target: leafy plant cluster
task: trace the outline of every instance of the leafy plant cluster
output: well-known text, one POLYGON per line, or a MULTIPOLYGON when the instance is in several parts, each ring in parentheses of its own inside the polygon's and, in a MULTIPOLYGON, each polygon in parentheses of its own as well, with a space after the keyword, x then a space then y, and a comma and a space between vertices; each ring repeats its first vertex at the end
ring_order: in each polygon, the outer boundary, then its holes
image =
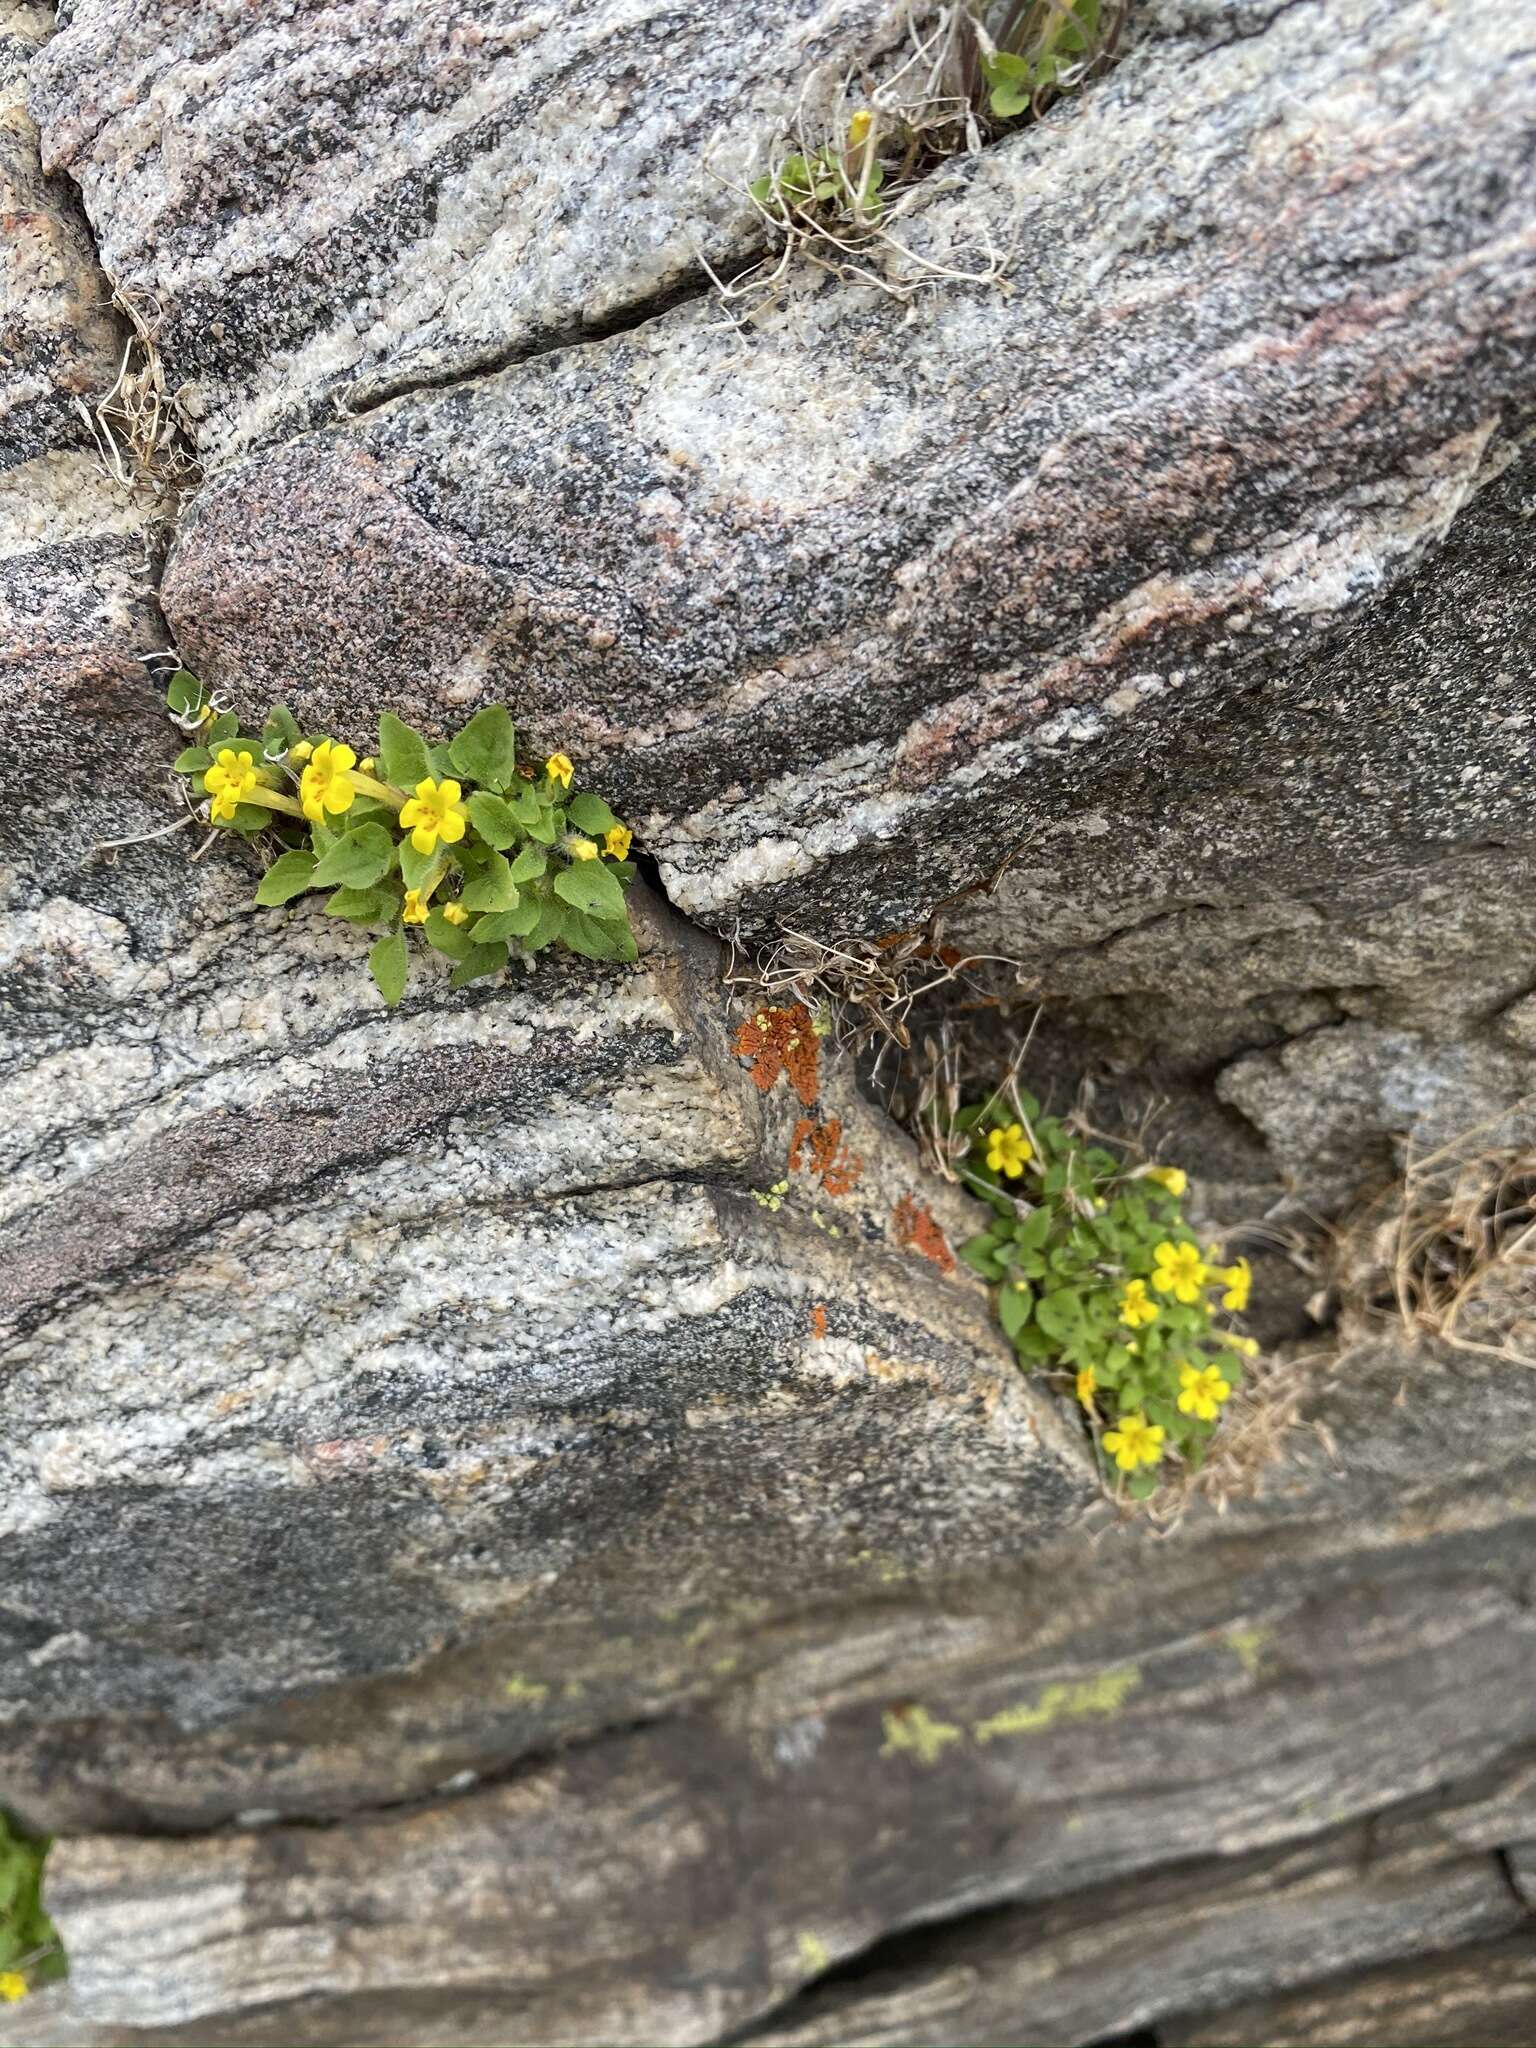
POLYGON ((321 735, 304 736, 286 705, 274 706, 260 733, 245 733, 235 713, 217 708, 196 676, 180 669, 170 678, 165 702, 192 742, 174 762, 207 822, 270 847, 274 855, 257 889, 257 904, 279 906, 309 891, 328 891, 326 912, 356 926, 383 930, 367 955, 373 978, 388 1005, 399 1003, 410 973, 409 929, 452 963, 451 983, 459 988, 555 944, 598 961, 632 961, 637 952, 628 921, 627 893, 635 877, 630 831, 599 796, 572 790, 573 763, 557 752, 538 769, 518 761, 513 723, 505 706, 482 708, 448 743, 434 745, 390 712, 379 718, 377 755, 359 761, 352 748, 321 735))
POLYGON ((855 111, 844 130, 819 143, 802 133, 776 151, 769 171, 749 184, 749 193, 771 223, 791 236, 820 235, 838 242, 876 233, 893 196, 907 190, 932 165, 1043 111, 1053 98, 1081 83, 1115 45, 1127 10, 1120 0, 960 0, 938 9, 926 33, 914 32, 915 51, 889 84, 873 94, 873 105, 855 111))
POLYGON ((66 1975, 66 1965, 55 1928, 42 1907, 42 1871, 50 1842, 25 1836, 0 1813, 0 2004, 16 2002, 28 1992, 66 1975))
POLYGON ((1251 1275, 1245 1259, 1222 1266, 1218 1246, 1200 1247, 1181 1212, 1187 1179, 1181 1168, 1129 1164, 1110 1150, 1073 1135, 1025 1091, 1015 1091, 1004 1108, 996 1099, 961 1110, 955 1128, 972 1140, 959 1167, 960 1177, 992 1210, 992 1221, 962 1247, 961 1257, 996 1288, 996 1312, 1024 1370, 1068 1375, 1096 1440, 1131 1497, 1145 1500, 1158 1487, 1158 1468, 1171 1457, 1193 1471, 1202 1464, 1225 1404, 1243 1377, 1242 1359, 1258 1351, 1252 1339, 1218 1323, 1219 1308, 1238 1315, 1247 1305, 1251 1275))

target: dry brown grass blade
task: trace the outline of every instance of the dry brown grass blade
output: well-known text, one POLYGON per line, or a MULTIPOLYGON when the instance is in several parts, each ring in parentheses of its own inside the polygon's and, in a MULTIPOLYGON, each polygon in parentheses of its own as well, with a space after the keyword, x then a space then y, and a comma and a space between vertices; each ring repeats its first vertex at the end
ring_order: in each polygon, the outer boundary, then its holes
POLYGON ((118 290, 112 301, 131 326, 113 385, 92 406, 77 398, 76 405, 93 435, 104 467, 117 484, 130 491, 177 489, 196 481, 199 471, 188 447, 191 423, 178 392, 169 392, 156 340, 163 315, 158 307, 133 290, 118 290))

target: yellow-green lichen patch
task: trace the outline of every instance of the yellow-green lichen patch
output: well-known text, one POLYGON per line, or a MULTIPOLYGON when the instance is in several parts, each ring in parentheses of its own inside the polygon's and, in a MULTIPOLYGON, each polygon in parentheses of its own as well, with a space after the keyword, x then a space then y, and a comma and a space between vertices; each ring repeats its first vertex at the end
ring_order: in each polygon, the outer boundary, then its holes
POLYGON ((518 1674, 514 1674, 505 1681, 504 1692, 509 1700, 521 1705, 539 1706, 548 1698, 549 1688, 547 1684, 531 1681, 518 1674))
POLYGON ((1228 1631, 1224 1639, 1227 1647, 1236 1655, 1246 1674, 1251 1678, 1257 1678, 1260 1672, 1262 1651, 1270 1639, 1272 1631, 1266 1625, 1228 1631))
POLYGON ((1053 1683, 1045 1688, 1036 1701, 1005 1709, 974 1726, 972 1732, 978 1744, 1002 1737, 1043 1732, 1061 1722, 1109 1716, 1118 1712, 1127 1696, 1140 1684, 1141 1674, 1136 1666, 1103 1672, 1083 1681, 1053 1683))
POLYGON ((800 1931, 796 1938, 797 1955, 800 1965, 809 1975, 819 1975, 828 1969, 832 1960, 830 1952, 826 1945, 813 1931, 800 1931))
POLYGON ((922 1765, 931 1766, 939 1760, 945 1748, 964 1739, 964 1731, 957 1725, 935 1719, 924 1706, 914 1705, 885 1711, 883 1718, 884 1741, 880 1752, 882 1756, 909 1755, 922 1765))

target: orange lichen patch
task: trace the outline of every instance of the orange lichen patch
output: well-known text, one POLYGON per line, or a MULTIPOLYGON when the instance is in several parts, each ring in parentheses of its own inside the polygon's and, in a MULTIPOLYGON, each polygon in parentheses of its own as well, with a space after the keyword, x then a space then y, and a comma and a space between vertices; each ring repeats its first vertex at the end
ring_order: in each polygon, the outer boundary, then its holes
POLYGON ((934 1262, 946 1275, 956 1270, 956 1260, 944 1234, 927 1206, 919 1204, 912 1195, 905 1195, 891 1213, 899 1246, 934 1262))
POLYGON ((827 1311, 824 1304, 817 1303, 812 1306, 810 1317, 810 1325, 813 1337, 819 1339, 826 1338, 828 1327, 827 1311))
POLYGON ((787 1075, 803 1105, 809 1108, 815 1103, 819 1088, 817 1040, 810 1015, 801 1004, 757 1011, 740 1025, 733 1047, 738 1057, 752 1061, 751 1078, 760 1091, 767 1093, 783 1073, 787 1075))
POLYGON ((818 1125, 809 1117, 797 1121, 788 1156, 788 1164, 793 1171, 808 1171, 820 1181, 826 1192, 835 1197, 848 1194, 858 1185, 863 1169, 863 1158, 843 1147, 841 1121, 835 1118, 818 1125))

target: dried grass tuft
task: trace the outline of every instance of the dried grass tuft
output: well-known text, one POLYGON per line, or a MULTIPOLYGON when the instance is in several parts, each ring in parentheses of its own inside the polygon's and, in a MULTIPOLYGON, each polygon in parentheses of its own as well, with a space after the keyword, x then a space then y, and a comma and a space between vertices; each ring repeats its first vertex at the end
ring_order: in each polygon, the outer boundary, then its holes
POLYGON ((75 405, 91 431, 106 472, 127 491, 179 489, 196 482, 200 471, 189 449, 192 422, 177 392, 169 392, 156 340, 163 316, 158 304, 130 288, 114 292, 113 303, 132 328, 113 385, 93 406, 77 398, 75 405))

